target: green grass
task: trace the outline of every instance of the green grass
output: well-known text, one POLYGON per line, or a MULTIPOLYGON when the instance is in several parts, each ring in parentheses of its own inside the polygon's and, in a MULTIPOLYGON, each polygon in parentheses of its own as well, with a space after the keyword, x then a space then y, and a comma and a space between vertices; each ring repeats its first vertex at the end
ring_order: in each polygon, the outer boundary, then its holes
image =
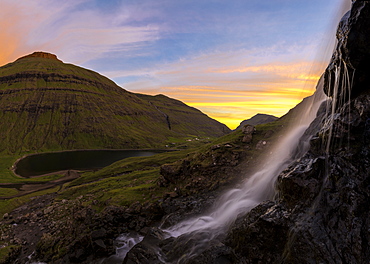
POLYGON ((12 250, 16 250, 16 249, 20 248, 20 246, 10 245, 11 246, 0 247, 0 263, 6 263, 3 261, 5 261, 8 256, 8 255, 12 250))
POLYGON ((149 201, 155 197, 160 197, 166 189, 157 188, 156 181, 159 176, 159 168, 149 169, 151 170, 138 171, 114 177, 111 177, 94 182, 71 187, 59 193, 59 198, 64 199, 75 199, 82 196, 89 196, 91 200, 98 200, 103 203, 109 200, 109 204, 123 206, 128 206, 132 203, 138 201, 140 202, 149 201))
MULTIPOLYGON (((82 196, 89 197, 85 202, 90 203, 94 200, 99 201, 99 208, 110 204, 128 206, 133 202, 153 201, 163 196, 163 194, 171 190, 171 185, 167 188, 162 188, 158 187, 157 182, 160 175, 160 166, 164 164, 181 164, 181 160, 188 159, 194 165, 198 164, 205 167, 209 166, 213 154, 227 155, 229 151, 233 152, 244 151, 249 155, 256 155, 258 151, 253 148, 246 150, 242 142, 243 134, 241 130, 238 130, 212 141, 208 138, 204 138, 193 136, 189 136, 182 139, 174 137, 167 140, 177 146, 188 143, 194 144, 188 149, 161 153, 148 157, 137 157, 127 158, 116 162, 100 170, 84 173, 78 178, 69 183, 65 184, 59 192, 59 199, 76 199, 82 196), (214 145, 220 145, 220 149, 214 150, 214 145), (232 145, 232 149, 227 147, 228 143, 232 145)), ((53 175, 29 179, 23 179, 14 176, 9 170, 13 163, 19 156, 3 155, 0 159, 0 173, 7 176, 1 178, 1 182, 10 182, 14 183, 31 182, 46 182, 62 176, 60 175, 53 175)), ((286 124, 280 121, 257 126, 251 145, 255 145, 259 140, 264 139, 264 136, 267 131, 279 131, 286 124)), ((7 201, 1 201, 0 205, 7 211, 23 203, 25 197, 10 199, 7 201)), ((0 194, 3 196, 15 194, 16 190, 2 188, 0 194)))
MULTIPOLYGON (((143 201, 148 200, 153 196, 160 196, 165 190, 159 190, 156 186, 156 181, 159 176, 159 169, 162 164, 173 162, 184 157, 194 150, 183 150, 162 153, 148 157, 134 157, 125 159, 117 162, 107 167, 95 172, 88 172, 81 175, 81 177, 65 185, 59 196, 68 199, 74 199, 82 195, 89 195, 103 202, 109 200, 110 204, 127 205, 135 201, 143 201)), ((18 157, 6 156, 0 156, 0 175, 8 175, 1 178, 1 183, 27 183, 46 182, 57 179, 64 175, 51 175, 27 179, 17 177, 8 170, 18 157)), ((52 192, 59 191, 60 187, 55 188, 10 199, 0 200, 0 215, 9 212, 28 201, 32 197, 52 192)), ((19 192, 11 188, 0 188, 0 197, 15 195, 19 192)))
POLYGON ((20 178, 15 176, 13 172, 12 174, 11 168, 12 166, 19 157, 19 156, 4 155, 0 155, 0 183, 13 183, 19 181, 17 180, 21 180, 20 178))
POLYGON ((100 170, 93 172, 89 172, 82 174, 80 178, 76 179, 65 186, 75 186, 84 184, 118 175, 130 173, 136 171, 149 170, 153 168, 156 168, 166 163, 170 163, 185 157, 190 153, 194 151, 194 149, 190 150, 172 151, 157 154, 152 156, 146 157, 133 157, 124 159, 116 162, 100 170))
MULTIPOLYGON (((217 137, 229 132, 227 127, 208 117, 195 108, 190 107, 179 101, 162 95, 154 96, 134 94, 126 91, 107 78, 95 72, 55 60, 39 58, 24 58, 13 63, 0 67, 0 77, 4 77, 6 81, 0 82, 0 91, 9 91, 0 97, 0 117, 4 125, 0 125, 0 153, 17 154, 27 151, 39 152, 74 149, 95 149, 110 148, 114 149, 163 148, 170 143, 167 138, 179 139, 183 141, 189 137, 217 137), (172 129, 169 129, 165 115, 169 117, 172 129)), ((178 148, 185 148, 183 144, 178 148)))
POLYGON ((17 156, 7 155, 0 155, 0 183, 31 183, 42 182, 46 182, 58 179, 64 176, 65 175, 57 174, 49 175, 31 178, 22 178, 15 175, 11 170, 12 167, 15 162, 18 158, 22 156, 22 155, 17 156))
POLYGON ((12 196, 18 194, 18 191, 16 189, 12 188, 1 188, 0 186, 0 199, 1 197, 5 197, 12 196))
POLYGON ((45 190, 26 195, 20 197, 4 200, 0 200, 0 215, 2 215, 13 210, 18 207, 29 201, 33 197, 35 197, 47 194, 54 193, 59 190, 60 187, 56 187, 54 188, 45 190))

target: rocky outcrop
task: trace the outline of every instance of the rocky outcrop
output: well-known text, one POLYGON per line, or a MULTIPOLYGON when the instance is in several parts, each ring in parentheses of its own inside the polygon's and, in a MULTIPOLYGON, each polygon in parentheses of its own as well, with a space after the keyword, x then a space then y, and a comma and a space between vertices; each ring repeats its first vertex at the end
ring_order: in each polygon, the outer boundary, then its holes
MULTIPOLYGON (((370 82, 366 75, 370 59, 366 56, 370 41, 369 37, 370 5, 369 1, 355 1, 352 10, 341 23, 338 34, 339 38, 338 48, 326 72, 325 90, 332 100, 321 107, 315 120, 307 130, 304 136, 312 135, 308 152, 292 164, 278 176, 276 186, 279 196, 274 200, 261 203, 245 215, 240 217, 231 227, 225 238, 219 237, 208 244, 208 248, 182 262, 182 258, 187 247, 202 244, 202 233, 185 234, 175 239, 163 240, 157 236, 155 243, 170 263, 293 263, 368 263, 370 256, 370 173, 370 82), (332 86, 329 75, 334 74, 334 67, 340 67, 343 75, 343 65, 355 68, 351 97, 341 89, 345 79, 332 86), (332 92, 338 88, 340 92, 332 92), (329 109, 336 109, 332 113, 329 109)), ((139 245, 130 252, 126 259, 127 263, 138 263, 137 258, 147 252, 145 245, 139 245)), ((161 263, 158 255, 150 254, 150 263, 161 263)))
POLYGON ((115 254, 115 238, 121 234, 130 231, 141 231, 157 222, 163 217, 164 211, 157 203, 133 204, 129 207, 107 206, 99 213, 92 207, 100 202, 96 200, 92 201, 90 196, 80 196, 77 200, 56 199, 56 193, 35 198, 30 202, 3 216, 0 223, 2 246, 12 245, 13 248, 9 255, 7 263, 29 263, 30 257, 49 263, 94 263, 98 259, 115 254), (92 205, 86 205, 89 201, 92 205))
POLYGON ((337 34, 338 44, 331 61, 325 72, 325 92, 330 96, 341 96, 347 98, 359 95, 365 90, 367 90, 370 82, 370 63, 370 19, 370 7, 367 1, 357 1, 354 1, 352 9, 345 15, 339 24, 337 34), (351 90, 345 91, 344 87, 348 88, 351 84, 351 90), (337 92, 333 87, 339 88, 337 92))
POLYGON ((234 226, 228 236, 227 243, 236 253, 240 263, 367 263, 370 247, 370 235, 368 231, 370 211, 369 187, 370 181, 370 151, 368 138, 370 131, 370 96, 363 95, 343 106, 337 114, 333 126, 334 132, 329 153, 325 152, 326 143, 329 138, 329 128, 326 126, 329 116, 320 123, 323 128, 311 142, 311 149, 304 157, 283 172, 278 179, 279 200, 271 202, 260 205, 234 226))
POLYGON ((236 255, 237 263, 367 263, 370 256, 370 234, 368 230, 370 211, 369 187, 370 183, 370 136, 370 82, 368 78, 369 66, 369 38, 370 4, 366 1, 355 1, 352 9, 341 22, 338 31, 339 45, 326 72, 326 93, 333 98, 346 103, 337 104, 334 112, 318 117, 313 124, 318 131, 310 142, 311 147, 307 154, 284 171, 278 178, 277 187, 279 191, 279 199, 259 205, 234 225, 228 235, 225 243, 232 248, 236 255), (351 100, 348 101, 348 94, 341 90, 345 77, 341 76, 341 85, 333 85, 330 81, 336 67, 343 73, 344 65, 355 70, 352 89, 351 100), (333 91, 339 87, 338 93, 333 91))
MULTIPOLYGON (((253 145, 256 144, 256 148, 261 144, 258 142, 253 142, 253 135, 256 131, 256 127, 249 125, 245 125, 241 131, 234 132, 234 138, 225 142, 212 145, 206 150, 195 154, 183 159, 170 164, 165 164, 161 166, 160 171, 161 176, 158 182, 159 186, 167 186, 171 184, 175 185, 177 190, 177 196, 182 193, 191 194, 196 194, 204 191, 209 192, 238 180, 245 167, 251 163, 252 155, 247 151, 254 149, 253 145)), ((261 140, 266 143, 260 149, 267 147, 266 140, 261 140)))
POLYGON ((58 59, 56 55, 50 53, 44 52, 34 52, 34 53, 24 56, 18 59, 19 60, 29 58, 43 58, 55 60, 62 62, 62 61, 58 59))

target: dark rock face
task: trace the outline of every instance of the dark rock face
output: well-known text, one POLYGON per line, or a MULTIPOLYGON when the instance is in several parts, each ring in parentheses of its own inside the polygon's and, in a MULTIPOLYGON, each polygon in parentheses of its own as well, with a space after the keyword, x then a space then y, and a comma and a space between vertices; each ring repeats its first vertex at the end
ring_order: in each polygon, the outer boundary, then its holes
POLYGON ((82 205, 90 198, 81 196, 78 200, 64 200, 58 201, 54 200, 57 195, 53 194, 39 197, 4 216, 0 222, 2 240, 6 238, 15 247, 4 263, 30 263, 29 255, 38 260, 50 263, 99 263, 99 259, 115 254, 116 243, 113 239, 119 235, 134 230, 138 231, 153 225, 163 217, 163 211, 158 204, 150 203, 142 205, 134 204, 130 207, 107 206, 104 210, 99 213, 90 206, 82 205))
POLYGON ((333 125, 334 131, 332 143, 328 155, 325 153, 322 142, 328 140, 329 128, 325 126, 330 116, 323 120, 321 125, 323 128, 311 142, 311 150, 298 162, 292 165, 279 176, 277 185, 280 197, 277 201, 263 203, 251 211, 246 217, 235 224, 228 236, 227 243, 236 253, 240 263, 367 263, 370 252, 370 235, 368 231, 370 211, 369 187, 370 179, 370 150, 368 137, 370 126, 370 96, 363 95, 342 107, 333 125))
MULTIPOLYGON (((230 229, 226 237, 219 237, 209 243, 207 248, 198 254, 182 262, 187 247, 202 242, 202 233, 185 234, 175 239, 163 239, 157 236, 154 240, 155 250, 161 254, 153 254, 152 246, 144 243, 139 244, 127 255, 125 263, 140 263, 140 257, 146 256, 145 263, 162 263, 160 256, 164 257, 168 263, 322 263, 368 263, 370 256, 370 174, 370 80, 368 76, 369 71, 370 53, 370 4, 366 1, 355 1, 351 12, 342 20, 337 34, 339 41, 338 48, 325 74, 325 91, 333 100, 328 105, 327 110, 334 104, 335 112, 329 113, 325 108, 325 104, 321 107, 316 118, 303 137, 314 135, 310 142, 310 148, 308 152, 279 175, 277 182, 279 197, 274 201, 265 201, 237 220, 230 229), (349 76, 353 77, 351 100, 343 87, 349 76), (336 69, 341 74, 337 85, 332 83, 336 69), (334 87, 340 89, 336 93, 334 87), (342 103, 336 105, 335 100, 342 103)), ((162 167, 162 175, 175 181, 184 171, 184 163, 176 167, 162 167)))
MULTIPOLYGON (((368 229, 370 222, 370 174, 370 148, 369 144, 370 126, 369 66, 370 20, 370 3, 356 0, 347 21, 342 20, 338 31, 339 45, 326 72, 326 92, 330 97, 337 96, 338 101, 345 101, 349 96, 340 90, 336 94, 330 87, 330 76, 338 66, 343 75, 343 64, 355 70, 351 100, 336 107, 336 111, 323 117, 320 115, 314 122, 317 132, 310 142, 311 147, 306 155, 279 175, 277 185, 279 197, 275 202, 266 202, 259 205, 234 225, 228 235, 225 243, 232 248, 236 255, 238 263, 368 263, 370 256, 370 233, 368 229)), ((345 80, 342 76, 340 83, 345 80)))
MULTIPOLYGON (((367 1, 355 1, 351 10, 343 18, 338 27, 337 36, 339 42, 331 61, 325 73, 325 92, 330 96, 335 96, 334 91, 331 87, 335 86, 336 75, 336 71, 340 72, 337 80, 338 86, 341 87, 347 82, 353 81, 351 92, 352 96, 356 96, 368 88, 370 81, 370 74, 369 76, 370 66, 369 62, 370 60, 370 6, 367 1)), ((338 95, 345 93, 340 88, 338 95)), ((348 92, 346 96, 348 98, 348 92)))
MULTIPOLYGON (((162 228, 170 227, 190 215, 196 215, 211 205, 215 198, 211 198, 209 191, 216 188, 209 183, 214 181, 212 175, 222 175, 221 169, 238 163, 241 154, 236 155, 235 148, 230 144, 216 144, 200 157, 162 166, 160 184, 180 184, 187 177, 192 176, 183 189, 198 190, 198 196, 183 196, 175 190, 160 204, 151 204, 144 207, 139 202, 126 209, 109 208, 99 216, 88 208, 82 208, 77 204, 73 215, 77 224, 66 228, 71 228, 91 230, 88 234, 81 232, 77 240, 68 241, 70 253, 63 263, 73 262, 90 263, 89 254, 103 255, 113 251, 112 241, 106 238, 127 230, 147 231, 144 240, 136 245, 127 255, 123 263, 200 263, 204 264, 257 263, 368 263, 370 258, 370 174, 370 82, 365 75, 366 68, 361 68, 367 55, 365 41, 369 36, 362 36, 370 21, 369 4, 364 1, 356 1, 347 22, 342 21, 338 34, 341 38, 338 46, 340 50, 335 55, 326 72, 327 76, 331 75, 337 66, 349 65, 355 69, 353 92, 350 100, 344 101, 348 96, 341 92, 332 94, 329 80, 326 84, 326 91, 329 96, 338 96, 338 101, 346 102, 335 107, 335 112, 327 114, 324 107, 320 109, 318 115, 304 136, 313 135, 308 152, 279 175, 276 185, 280 196, 274 201, 265 201, 237 220, 224 237, 218 237, 207 245, 208 247, 189 259, 184 260, 184 251, 189 247, 200 244, 202 233, 185 234, 177 238, 168 238, 160 229, 147 227, 156 223, 165 215, 162 228), (127 223, 128 227, 115 230, 121 223, 127 223), (354 36, 360 38, 359 43, 350 39, 354 36), (209 173, 204 175, 200 171, 209 173)), ((49 252, 52 239, 45 234, 38 246, 38 253, 49 252)), ((254 131, 252 126, 244 128, 241 140, 247 147, 254 131)), ((41 213, 48 216, 58 208, 64 208, 63 204, 46 207, 41 213)), ((63 230, 58 226, 66 222, 56 222, 57 230, 63 230)), ((52 255, 43 259, 52 259, 52 255)))

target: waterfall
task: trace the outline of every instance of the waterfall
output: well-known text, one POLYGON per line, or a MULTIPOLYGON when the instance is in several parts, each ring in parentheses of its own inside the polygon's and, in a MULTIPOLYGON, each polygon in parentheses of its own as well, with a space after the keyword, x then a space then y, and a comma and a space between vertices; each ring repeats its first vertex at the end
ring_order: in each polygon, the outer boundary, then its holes
MULTIPOLYGON (((334 118, 333 111, 337 104, 343 104, 343 102, 336 102, 336 96, 330 103, 323 91, 324 83, 324 78, 321 78, 317 85, 315 94, 307 99, 297 114, 300 118, 296 120, 274 146, 272 151, 263 162, 264 165, 254 174, 246 179, 241 187, 229 190, 218 199, 213 208, 208 214, 183 221, 165 230, 169 237, 177 237, 179 243, 186 244, 192 237, 196 237, 197 242, 188 248, 181 258, 176 260, 169 258, 170 263, 185 263, 190 259, 205 250, 212 240, 224 236, 232 223, 240 216, 244 215, 261 202, 273 199, 276 194, 275 189, 275 183, 279 174, 291 164, 302 156, 308 151, 309 145, 309 141, 313 135, 304 133, 315 118, 321 104, 326 100, 327 104, 326 116, 334 118), (330 105, 333 109, 327 109, 330 105)), ((344 93, 344 97, 350 97, 351 77, 347 70, 347 66, 343 63, 335 70, 337 70, 333 80, 335 92, 341 87, 341 93, 344 93)), ((343 2, 341 6, 340 15, 349 8, 349 1, 343 2)), ((343 25, 348 17, 348 12, 339 23, 343 25)))
MULTIPOLYGON (((215 239, 224 237, 231 224, 235 222, 238 217, 246 214, 257 205, 263 201, 272 199, 276 196, 275 183, 279 174, 291 164, 302 157, 308 151, 309 145, 308 143, 312 135, 306 132, 307 129, 315 118, 320 106, 327 98, 323 91, 324 81, 322 77, 318 83, 314 94, 303 102, 294 124, 290 124, 290 126, 274 145, 269 155, 263 161, 263 165, 252 175, 246 178, 244 182, 237 188, 232 189, 223 194, 215 203, 213 207, 204 215, 185 220, 169 228, 161 230, 166 234, 168 238, 176 239, 177 243, 184 246, 183 247, 180 255, 166 256, 158 248, 158 255, 160 260, 164 263, 187 263, 189 259, 202 253, 215 239)), ((349 5, 348 0, 341 5, 341 11, 347 8, 349 5)), ((346 75, 343 82, 350 84, 350 76, 346 75)), ((339 73, 346 72, 346 65, 342 65, 343 69, 338 69, 339 73)))
POLYGON ((299 121, 292 125, 289 129, 275 145, 268 157, 264 161, 264 166, 250 177, 238 188, 232 189, 223 194, 216 202, 211 212, 202 216, 186 220, 164 230, 170 237, 178 237, 183 236, 180 240, 185 240, 189 237, 200 234, 201 239, 197 240, 197 244, 177 263, 185 263, 187 259, 197 255, 205 249, 210 241, 225 234, 230 225, 236 220, 238 216, 244 215, 257 205, 262 202, 269 199, 273 199, 275 195, 275 182, 279 174, 293 162, 305 154, 308 149, 310 136, 301 137, 314 119, 319 108, 322 103, 326 98, 323 92, 323 81, 321 78, 314 95, 306 99, 297 116, 300 116, 299 121))

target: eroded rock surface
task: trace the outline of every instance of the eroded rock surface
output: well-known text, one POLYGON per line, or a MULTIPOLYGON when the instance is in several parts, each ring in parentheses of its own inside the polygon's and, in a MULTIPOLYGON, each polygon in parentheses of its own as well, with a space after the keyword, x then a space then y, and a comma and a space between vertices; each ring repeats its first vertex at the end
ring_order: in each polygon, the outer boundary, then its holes
MULTIPOLYGON (((170 263, 323 263, 368 263, 370 256, 370 172, 370 81, 369 77, 370 7, 369 1, 355 1, 351 12, 347 14, 341 22, 337 35, 339 40, 338 48, 326 72, 325 92, 332 98, 335 104, 333 108, 330 102, 322 106, 317 117, 308 130, 312 137, 309 150, 304 156, 292 164, 278 176, 277 185, 279 196, 276 200, 263 202, 235 222, 225 237, 218 237, 204 250, 182 262, 182 254, 188 245, 199 243, 203 239, 199 232, 192 237, 183 235, 176 239, 160 240, 156 242, 170 263), (334 87, 331 81, 335 70, 339 69, 341 75, 345 74, 345 66, 353 80, 350 98, 348 91, 341 90, 346 79, 342 76, 339 84, 334 87), (329 109, 336 109, 332 113, 329 109), (179 245, 183 245, 182 252, 179 245)), ((126 260, 145 251, 145 245, 140 245, 131 251, 126 260)), ((160 263, 159 255, 151 256, 153 263, 160 263)))
MULTIPOLYGON (((337 35, 339 40, 338 48, 326 72, 326 93, 340 102, 347 102, 338 104, 334 112, 317 118, 314 122, 317 132, 310 142, 311 147, 306 155, 279 175, 278 180, 279 199, 259 205, 233 226, 226 240, 226 244, 234 250, 238 263, 368 263, 370 255, 370 234, 369 230, 370 202, 369 195, 370 187, 370 149, 369 145, 370 125, 370 116, 369 45, 370 41, 369 36, 370 6, 368 1, 355 1, 352 10, 341 22, 337 35), (339 89, 336 93, 329 75, 334 74, 335 68, 343 70, 344 65, 355 70, 353 82, 351 100, 348 101, 348 94, 339 89)), ((341 76, 341 83, 346 80, 341 76)))

